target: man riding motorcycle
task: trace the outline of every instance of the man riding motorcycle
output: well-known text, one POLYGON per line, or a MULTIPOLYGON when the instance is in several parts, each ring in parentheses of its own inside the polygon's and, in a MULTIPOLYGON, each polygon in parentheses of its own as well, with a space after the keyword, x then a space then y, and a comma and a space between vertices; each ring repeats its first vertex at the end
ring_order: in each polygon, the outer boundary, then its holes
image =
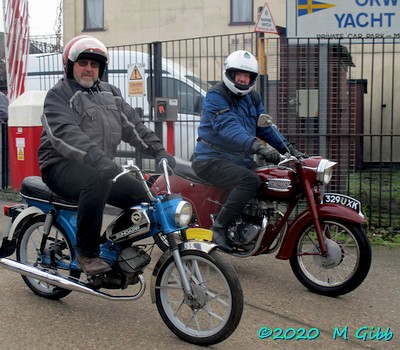
POLYGON ((83 35, 72 39, 66 46, 63 55, 65 76, 47 93, 44 103, 44 112, 42 118, 43 129, 38 155, 43 181, 58 195, 77 200, 79 204, 77 220, 77 239, 78 263, 86 274, 97 274, 107 272, 112 268, 99 257, 100 233, 102 224, 103 212, 106 203, 122 208, 127 208, 148 199, 141 184, 134 178, 124 177, 114 184, 111 180, 120 172, 120 167, 113 161, 117 148, 121 141, 127 142, 145 154, 153 156, 158 163, 160 159, 167 158, 169 166, 173 167, 176 161, 164 148, 161 142, 154 132, 146 127, 137 113, 122 97, 118 88, 100 80, 107 67, 108 59, 108 51, 104 44, 91 36, 83 35))
MULTIPOLYGON (((257 154, 274 163, 279 161, 280 157, 279 153, 286 153, 288 148, 291 154, 297 156, 301 153, 292 146, 280 133, 276 134, 271 128, 263 128, 257 127, 257 120, 259 115, 264 113, 264 109, 261 99, 257 93, 253 90, 259 73, 259 66, 255 57, 248 51, 239 50, 232 53, 227 57, 224 63, 223 81, 217 84, 207 94, 203 103, 203 114, 198 131, 198 140, 195 150, 192 166, 197 176, 217 186, 231 188, 229 195, 211 229, 213 233, 213 241, 223 250, 231 252, 233 247, 227 236, 227 229, 235 217, 242 211, 249 199, 257 193, 261 185, 261 181, 254 171, 255 164, 253 155, 257 154), (259 140, 264 140, 277 150, 264 146, 259 140)), ((245 243, 251 241, 255 237, 246 237, 245 243)))

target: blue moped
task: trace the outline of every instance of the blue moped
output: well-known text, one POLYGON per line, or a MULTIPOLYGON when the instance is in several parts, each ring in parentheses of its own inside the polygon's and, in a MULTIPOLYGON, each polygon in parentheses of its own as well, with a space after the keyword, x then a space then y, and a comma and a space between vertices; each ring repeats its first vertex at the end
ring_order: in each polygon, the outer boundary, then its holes
MULTIPOLYGON (((178 244, 175 237, 184 233, 192 216, 192 206, 179 195, 170 192, 154 197, 137 165, 125 165, 122 173, 112 181, 118 181, 119 176, 136 176, 142 183, 148 195, 148 202, 123 210, 108 226, 102 236, 101 258, 112 266, 112 271, 103 274, 87 276, 77 265, 75 246, 76 242, 77 203, 58 196, 50 191, 38 176, 30 176, 24 179, 20 193, 26 204, 6 206, 4 212, 10 219, 0 247, 0 266, 20 274, 27 285, 33 292, 42 297, 57 300, 75 291, 110 300, 137 300, 145 293, 146 281, 142 273, 150 262, 155 240, 161 235, 168 240, 169 248, 156 263, 151 278, 151 300, 156 304, 161 317, 170 330, 184 341, 200 345, 209 345, 221 342, 232 334, 240 322, 243 309, 243 295, 241 286, 235 270, 215 251, 216 245, 209 242, 187 241, 178 244), (8 258, 15 252, 16 260, 8 258)), ((167 159, 163 159, 160 163, 165 178, 169 179, 167 159)))

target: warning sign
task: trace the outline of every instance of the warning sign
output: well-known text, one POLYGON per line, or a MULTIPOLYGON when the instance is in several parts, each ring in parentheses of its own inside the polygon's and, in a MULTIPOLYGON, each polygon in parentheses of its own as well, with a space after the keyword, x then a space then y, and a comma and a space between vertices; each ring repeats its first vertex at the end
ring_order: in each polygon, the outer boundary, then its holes
POLYGON ((128 66, 128 95, 131 97, 145 96, 144 79, 145 67, 144 63, 139 63, 137 64, 133 64, 128 66))
POLYGON ((20 161, 24 161, 24 148, 22 147, 18 147, 17 150, 17 160, 20 161))
POLYGON ((261 32, 265 33, 278 34, 272 15, 266 2, 259 17, 258 21, 254 30, 256 32, 261 32))
POLYGON ((137 66, 138 65, 135 65, 132 73, 130 77, 130 80, 141 80, 143 79, 141 74, 137 66))

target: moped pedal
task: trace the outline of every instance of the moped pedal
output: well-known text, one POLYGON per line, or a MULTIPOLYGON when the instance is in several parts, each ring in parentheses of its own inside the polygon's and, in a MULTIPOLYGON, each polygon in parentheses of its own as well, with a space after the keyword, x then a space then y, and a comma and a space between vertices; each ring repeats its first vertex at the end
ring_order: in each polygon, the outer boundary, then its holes
POLYGON ((101 287, 104 281, 105 275, 104 273, 99 273, 101 274, 87 275, 87 279, 90 285, 94 288, 96 288, 96 289, 101 287))

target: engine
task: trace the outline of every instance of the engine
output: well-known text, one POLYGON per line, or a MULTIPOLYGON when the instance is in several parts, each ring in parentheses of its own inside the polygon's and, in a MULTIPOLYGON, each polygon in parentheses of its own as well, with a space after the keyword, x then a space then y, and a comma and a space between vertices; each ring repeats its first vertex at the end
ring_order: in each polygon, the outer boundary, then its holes
POLYGON ((127 275, 134 275, 143 272, 143 268, 149 264, 151 259, 149 255, 142 249, 136 246, 132 246, 124 249, 121 253, 117 260, 119 268, 127 275))
POLYGON ((122 250, 117 260, 117 266, 114 266, 112 271, 107 273, 102 281, 101 287, 112 289, 124 289, 139 282, 139 275, 143 273, 144 268, 150 263, 151 257, 142 248, 135 246, 131 246, 122 250))
POLYGON ((247 204, 242 214, 236 218, 234 225, 231 226, 229 230, 232 240, 245 246, 246 250, 252 247, 254 244, 262 230, 263 224, 263 220, 265 226, 265 219, 267 224, 266 231, 273 230, 279 223, 283 216, 281 212, 277 210, 276 206, 272 203, 253 198, 247 204))

